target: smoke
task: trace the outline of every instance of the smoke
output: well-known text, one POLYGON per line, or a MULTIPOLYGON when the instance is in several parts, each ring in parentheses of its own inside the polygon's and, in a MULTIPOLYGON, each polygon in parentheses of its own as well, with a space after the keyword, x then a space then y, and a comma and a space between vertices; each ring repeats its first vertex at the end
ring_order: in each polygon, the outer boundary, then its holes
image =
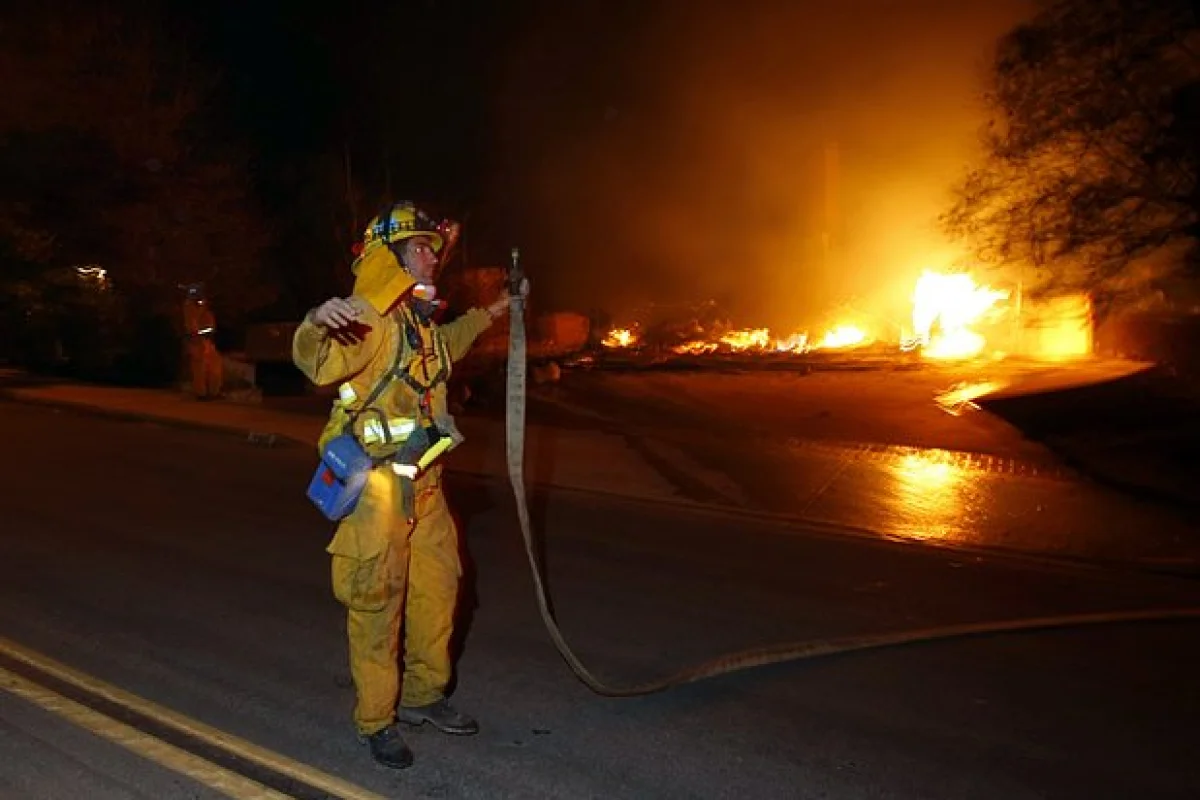
POLYGON ((662 0, 637 4, 572 5, 526 29, 510 48, 498 110, 506 167, 501 176, 507 193, 523 200, 515 224, 537 232, 541 285, 560 305, 616 312, 640 303, 716 299, 740 323, 786 328, 819 324, 830 310, 845 303, 884 318, 900 315, 921 268, 944 265, 953 253, 935 231, 936 215, 946 206, 949 187, 973 156, 982 110, 980 102, 993 42, 1029 10, 1026 0, 886 2, 882 0, 705 3, 662 0))

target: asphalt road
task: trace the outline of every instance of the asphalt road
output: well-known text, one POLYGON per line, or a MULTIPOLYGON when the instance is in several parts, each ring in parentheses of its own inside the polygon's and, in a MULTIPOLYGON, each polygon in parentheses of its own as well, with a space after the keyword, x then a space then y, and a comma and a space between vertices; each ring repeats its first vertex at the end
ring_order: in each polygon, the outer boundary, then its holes
MULTIPOLYGON (((961 381, 1009 380, 1021 366, 988 364, 936 366, 921 370, 821 372, 809 374, 710 371, 621 373, 572 371, 558 384, 530 388, 527 419, 551 431, 578 430, 622 438, 629 451, 680 496, 696 503, 823 524, 889 538, 998 551, 1043 554, 1095 563, 1137 564, 1200 575, 1200 513, 1114 489, 1071 466, 994 415, 973 410, 950 415, 938 405, 937 395, 961 381)), ((500 453, 504 407, 498 386, 468 409, 471 416, 492 417, 492 446, 500 453)), ((326 417, 329 399, 311 395, 301 398, 270 398, 267 407, 326 417)), ((1027 417, 1040 401, 1057 417, 1070 416, 1056 393, 1025 402, 1027 417)), ((1160 476, 1138 474, 1155 467, 1134 455, 1118 472, 1158 483, 1160 476)), ((1045 382, 1085 379, 1088 367, 1081 367, 1040 378, 1045 382)), ((1191 471, 1180 468, 1171 481, 1184 486, 1191 471)), ((1083 398, 1079 413, 1097 402, 1083 398)))
MULTIPOLYGON (((504 486, 458 481, 451 486, 470 553, 456 703, 479 717, 485 729, 477 738, 457 739, 423 731, 409 736, 418 764, 398 774, 375 767, 352 733, 341 611, 327 590, 326 525, 302 498, 313 455, 301 447, 264 448, 229 437, 0 403, 0 439, 6 443, 0 557, 0 758, 0 798, 220 797, 213 785, 183 774, 184 756, 153 760, 97 734, 102 724, 67 721, 64 703, 44 699, 64 695, 157 741, 285 794, 327 797, 309 783, 254 764, 244 745, 212 746, 158 727, 132 704, 100 700, 20 660, 30 651, 286 758, 384 796, 472 798, 1191 798, 1200 794, 1195 732, 1200 721, 1200 623, 1152 622, 955 639, 754 669, 636 700, 595 697, 573 677, 551 646, 537 616, 527 567, 504 486)), ((606 678, 620 682, 648 679, 728 651, 782 642, 1047 615, 1200 606, 1200 583, 1180 577, 963 553, 580 494, 556 493, 534 498, 556 610, 579 654, 606 678)))

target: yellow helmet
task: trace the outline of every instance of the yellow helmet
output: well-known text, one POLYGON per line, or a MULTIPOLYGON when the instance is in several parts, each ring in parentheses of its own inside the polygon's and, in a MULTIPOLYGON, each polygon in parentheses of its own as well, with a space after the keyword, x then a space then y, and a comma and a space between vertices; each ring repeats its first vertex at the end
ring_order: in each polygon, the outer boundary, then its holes
POLYGON ((364 231, 361 250, 362 256, 382 244, 390 244, 417 236, 424 236, 428 237, 435 252, 440 252, 444 244, 443 236, 434 220, 410 202, 392 204, 372 219, 364 231))

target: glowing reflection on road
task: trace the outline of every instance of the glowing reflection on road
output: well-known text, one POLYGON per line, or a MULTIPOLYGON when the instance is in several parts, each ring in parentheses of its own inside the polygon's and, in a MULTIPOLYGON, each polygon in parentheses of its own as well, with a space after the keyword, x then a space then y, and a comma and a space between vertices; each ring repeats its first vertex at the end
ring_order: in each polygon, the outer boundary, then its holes
POLYGON ((888 472, 893 481, 891 499, 895 505, 886 516, 890 533, 906 538, 928 540, 962 541, 968 538, 963 525, 966 508, 965 490, 969 480, 967 471, 951 462, 947 455, 934 451, 905 454, 888 464, 888 472))

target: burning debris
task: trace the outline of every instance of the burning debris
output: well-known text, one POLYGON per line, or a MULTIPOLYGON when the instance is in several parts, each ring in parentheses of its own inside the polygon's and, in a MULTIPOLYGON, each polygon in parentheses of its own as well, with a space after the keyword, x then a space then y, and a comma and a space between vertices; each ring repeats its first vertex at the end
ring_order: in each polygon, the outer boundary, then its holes
MULTIPOLYGON (((926 271, 918 281, 913 297, 912 332, 894 343, 903 351, 920 350, 928 358, 970 358, 983 350, 984 338, 969 328, 1009 294, 976 285, 966 274, 947 275, 926 271)), ((817 351, 853 350, 878 343, 878 339, 860 325, 842 322, 834 325, 818 337, 813 337, 806 331, 794 332, 782 337, 773 336, 768 328, 722 329, 718 324, 705 332, 700 324, 692 325, 692 332, 700 335, 675 344, 649 341, 634 327, 612 329, 603 339, 602 346, 613 350, 634 349, 657 344, 660 348, 679 355, 701 355, 718 353, 801 354, 817 351)))
POLYGON ((796 333, 784 339, 776 341, 775 348, 777 352, 794 353, 802 353, 808 351, 808 336, 804 333, 796 333))
MULTIPOLYGON (((911 298, 911 326, 893 325, 891 336, 878 336, 867 327, 847 322, 835 323, 818 336, 800 331, 777 337, 767 328, 733 329, 719 320, 690 320, 686 326, 658 326, 644 332, 637 326, 612 329, 601 343, 609 351, 654 352, 661 356, 754 355, 761 357, 864 350, 869 348, 876 352, 911 353, 932 360, 966 360, 988 355, 1000 355, 1019 338, 1023 323, 1019 298, 1015 308, 1009 302, 1011 292, 979 284, 967 273, 942 273, 926 269, 917 280, 911 298), (1005 321, 1012 323, 1006 327, 997 324, 1005 321)), ((1044 357, 1077 357, 1089 354, 1090 346, 1073 346, 1070 352, 1036 353, 1044 357)))

